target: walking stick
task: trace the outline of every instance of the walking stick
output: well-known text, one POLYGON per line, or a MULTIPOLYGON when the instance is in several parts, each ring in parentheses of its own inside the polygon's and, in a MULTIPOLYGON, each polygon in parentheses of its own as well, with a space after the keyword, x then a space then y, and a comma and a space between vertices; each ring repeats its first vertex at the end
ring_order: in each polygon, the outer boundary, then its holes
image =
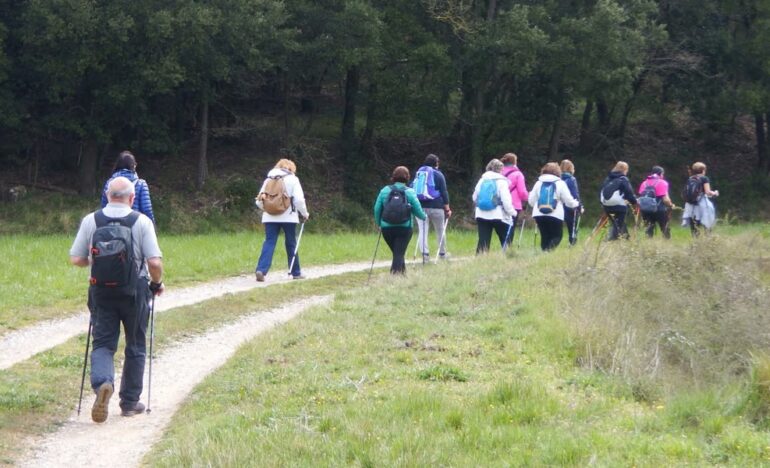
POLYGON ((520 231, 520 235, 518 241, 517 248, 520 248, 523 235, 524 226, 526 222, 526 209, 522 218, 522 222, 520 231))
MULTIPOLYGON (((416 262, 416 254, 418 249, 420 236, 419 238, 419 235, 416 239, 413 255, 413 262, 416 262)), ((418 233, 421 232, 420 229, 420 224, 418 224, 422 221, 418 219, 420 218, 415 218, 416 222, 418 226, 418 233)))
POLYGON ((300 223, 301 225, 300 231, 298 236, 297 241, 291 261, 289 267, 288 275, 291 275, 299 247, 305 223, 300 223))
POLYGON ((575 208, 575 213, 573 219, 572 236, 571 236, 574 242, 570 244, 573 245, 577 243, 577 230, 579 222, 580 216, 578 209, 579 208, 575 208))
POLYGON ((441 239, 440 239, 438 244, 435 262, 437 263, 441 249, 442 243, 444 246, 446 250, 446 239, 445 239, 447 227, 449 220, 448 216, 444 222, 443 226, 441 239))
POLYGON ((514 223, 512 220, 512 222, 507 230, 505 240, 503 244, 502 249, 503 253, 505 253, 507 249, 509 243, 508 240, 512 231, 514 227, 514 223))
POLYGON ((609 218, 605 211, 600 217, 586 242, 590 242, 596 234, 597 233, 606 225, 609 219, 609 218))
POLYGON ((369 274, 367 279, 367 283, 368 283, 371 277, 375 260, 379 245, 381 236, 382 236, 382 232, 380 228, 376 244, 370 269, 369 274))
POLYGON ((90 320, 88 329, 87 338, 86 348, 84 356, 84 361, 81 379, 80 394, 78 407, 77 414, 79 416, 81 411, 82 401, 84 388, 84 384, 88 355, 91 333, 92 335, 92 323, 90 320))
POLYGON ((153 352, 154 336, 154 313, 155 297, 155 293, 153 292, 151 303, 150 318, 150 336, 149 359, 148 389, 147 404, 146 413, 151 413, 151 397, 152 375, 153 352))

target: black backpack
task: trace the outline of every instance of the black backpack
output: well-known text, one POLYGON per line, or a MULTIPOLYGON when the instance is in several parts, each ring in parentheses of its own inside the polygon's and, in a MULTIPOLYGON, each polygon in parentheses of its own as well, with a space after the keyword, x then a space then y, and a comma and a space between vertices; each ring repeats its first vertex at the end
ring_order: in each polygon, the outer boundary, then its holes
POLYGON ((139 212, 133 211, 124 218, 111 218, 105 215, 101 209, 94 213, 96 229, 93 235, 91 245, 91 255, 92 259, 90 284, 100 290, 100 294, 114 296, 130 296, 135 295, 139 272, 134 256, 132 228, 140 216, 139 212))
POLYGON ((699 175, 694 175, 689 177, 685 186, 682 192, 682 197, 686 203, 697 204, 703 194, 703 184, 699 175))
POLYGON ((402 224, 409 220, 411 215, 411 207, 407 199, 405 190, 397 187, 393 185, 385 203, 384 203, 381 216, 382 220, 390 224, 402 224))
POLYGON ((660 200, 656 197, 655 188, 659 181, 657 181, 653 184, 648 184, 644 189, 642 194, 637 200, 639 205, 640 211, 644 214, 653 214, 657 212, 659 208, 660 204, 660 200))

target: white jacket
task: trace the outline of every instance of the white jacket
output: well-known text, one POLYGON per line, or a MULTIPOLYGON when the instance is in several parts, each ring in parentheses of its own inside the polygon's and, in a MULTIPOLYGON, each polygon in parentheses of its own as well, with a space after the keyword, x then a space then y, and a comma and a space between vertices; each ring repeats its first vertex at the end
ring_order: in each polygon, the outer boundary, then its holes
POLYGON ((517 213, 512 204, 512 200, 509 188, 509 182, 507 178, 499 173, 491 171, 487 171, 480 178, 475 187, 472 197, 474 204, 476 204, 481 186, 484 180, 491 179, 495 180, 497 187, 498 196, 502 204, 491 210, 482 210, 476 207, 475 212, 475 218, 479 218, 487 220, 501 220, 507 224, 512 224, 512 219, 517 213))
POLYGON ((560 220, 564 220, 564 205, 570 208, 575 208, 579 206, 579 201, 572 196, 566 183, 560 178, 551 174, 541 174, 530 192, 528 201, 533 211, 533 217, 542 216, 549 216, 554 217, 560 220), (548 214, 541 213, 538 207, 538 200, 540 193, 540 189, 543 182, 556 182, 556 187, 555 194, 556 206, 553 212, 548 214))
MULTIPOLYGON (((296 175, 286 170, 278 168, 273 168, 268 172, 268 177, 274 177, 284 175, 283 179, 287 194, 292 200, 292 206, 283 213, 279 215, 273 215, 263 211, 262 220, 263 223, 273 222, 274 223, 299 223, 299 214, 306 218, 308 217, 308 213, 304 196, 304 193, 299 180, 296 175)), ((258 208, 263 209, 262 202, 257 199, 256 204, 258 208)), ((260 189, 259 194, 263 191, 267 183, 267 178, 260 189)))

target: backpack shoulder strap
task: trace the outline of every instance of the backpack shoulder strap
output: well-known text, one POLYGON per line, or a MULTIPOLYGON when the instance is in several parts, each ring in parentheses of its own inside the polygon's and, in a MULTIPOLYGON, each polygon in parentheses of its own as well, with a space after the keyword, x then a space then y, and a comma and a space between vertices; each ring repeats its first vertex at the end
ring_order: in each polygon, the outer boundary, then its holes
POLYGON ((137 221, 141 213, 132 210, 127 216, 120 218, 115 218, 109 217, 103 213, 103 210, 99 210, 94 213, 94 216, 97 228, 104 226, 111 223, 119 223, 119 224, 129 228, 132 228, 137 221))

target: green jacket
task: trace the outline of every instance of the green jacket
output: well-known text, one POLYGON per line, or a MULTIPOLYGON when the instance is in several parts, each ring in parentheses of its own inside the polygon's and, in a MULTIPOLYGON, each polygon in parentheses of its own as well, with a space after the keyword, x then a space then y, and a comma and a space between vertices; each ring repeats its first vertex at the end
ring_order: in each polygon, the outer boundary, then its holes
MULTIPOLYGON (((412 227, 412 219, 411 217, 405 222, 401 224, 391 224, 386 222, 381 219, 382 210, 385 202, 386 202, 391 191, 391 185, 387 185, 381 189, 374 205, 374 218, 380 228, 395 227, 412 227)), ((422 220, 426 219, 426 215, 422 208, 415 191, 411 188, 407 187, 403 183, 397 182, 393 185, 405 190, 406 196, 411 208, 412 214, 416 217, 422 220)))

